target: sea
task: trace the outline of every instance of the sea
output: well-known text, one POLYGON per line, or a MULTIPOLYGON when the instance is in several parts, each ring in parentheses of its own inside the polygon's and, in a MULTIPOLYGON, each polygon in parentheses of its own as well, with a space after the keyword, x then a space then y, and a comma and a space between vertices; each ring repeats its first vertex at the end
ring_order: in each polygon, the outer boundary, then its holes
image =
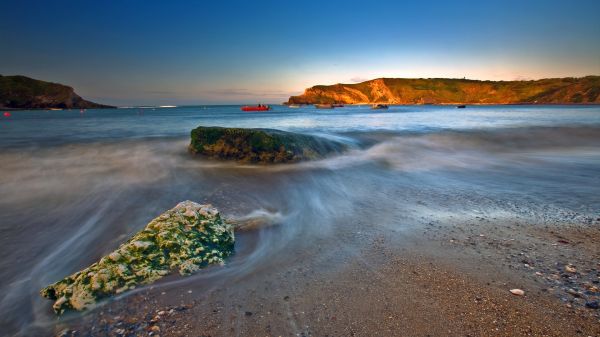
MULTIPOLYGON (((236 283, 264 268, 275 268, 274 259, 293 265, 295 258, 286 254, 292 247, 305 252, 329 245, 335 247, 334 252, 322 251, 318 264, 332 270, 346 259, 360 257, 361 238, 375 233, 389 237, 423 229, 427 224, 450 225, 456 221, 485 217, 503 221, 524 221, 531 225, 589 223, 600 217, 600 105, 512 105, 468 106, 463 110, 450 106, 391 106, 386 110, 373 110, 368 106, 349 106, 324 111, 310 106, 295 108, 278 105, 266 112, 243 112, 238 105, 169 107, 138 107, 100 110, 16 111, 0 115, 0 327, 0 335, 23 336, 51 334, 59 321, 52 312, 52 302, 39 296, 39 289, 89 265, 113 250, 157 216, 185 199, 216 206, 224 217, 239 220, 257 219, 263 225, 246 232, 236 233, 236 256, 224 267, 212 268, 187 278, 173 277, 154 286, 193 286, 201 292, 209 275, 213 281, 236 283), (190 131, 197 126, 211 126, 276 129, 322 137, 347 144, 347 150, 316 161, 271 166, 218 161, 188 154, 190 131)), ((73 313, 62 321, 95 314, 95 310, 85 313, 73 313)))

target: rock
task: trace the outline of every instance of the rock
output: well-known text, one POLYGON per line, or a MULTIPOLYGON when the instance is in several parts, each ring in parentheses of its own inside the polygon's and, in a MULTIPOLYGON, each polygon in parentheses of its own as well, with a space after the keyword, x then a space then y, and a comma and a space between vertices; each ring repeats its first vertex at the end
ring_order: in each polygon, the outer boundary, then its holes
POLYGON ((580 297, 581 295, 580 293, 575 290, 571 288, 568 288, 566 292, 575 297, 580 297))
POLYGON ((233 253, 234 241, 233 226, 223 221, 217 209, 209 205, 202 205, 189 201, 184 201, 153 220, 143 229, 114 251, 89 267, 48 286, 40 291, 42 296, 55 301, 53 308, 57 314, 62 314, 66 309, 83 310, 95 304, 97 300, 132 289, 139 285, 149 284, 177 269, 182 276, 192 273, 210 264, 224 263, 224 258, 233 253))
POLYGON ((571 273, 576 273, 577 271, 575 267, 571 265, 567 265, 566 267, 565 265, 565 271, 571 273))
POLYGON ((255 129, 208 127, 201 126, 191 131, 191 142, 189 146, 190 152, 214 158, 239 161, 250 163, 282 163, 316 159, 321 158, 328 153, 339 152, 346 148, 343 144, 323 138, 269 129, 255 129))
POLYGON ((511 289, 510 292, 514 295, 520 296, 524 296, 525 294, 525 292, 523 290, 515 288, 516 289, 511 289))
POLYGON ((589 301, 585 303, 585 305, 586 307, 592 309, 599 309, 600 307, 600 305, 598 301, 589 301))

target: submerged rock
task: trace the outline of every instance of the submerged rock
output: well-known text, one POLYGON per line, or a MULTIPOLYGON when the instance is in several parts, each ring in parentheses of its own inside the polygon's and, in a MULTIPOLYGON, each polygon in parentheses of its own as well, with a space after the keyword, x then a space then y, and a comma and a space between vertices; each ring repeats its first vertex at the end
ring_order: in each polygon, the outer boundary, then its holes
POLYGON ((220 263, 233 252, 234 242, 233 226, 222 220, 217 209, 209 205, 202 205, 189 201, 184 201, 154 219, 143 229, 117 249, 89 267, 48 286, 40 291, 42 296, 55 301, 53 308, 57 314, 63 313, 66 309, 83 310, 89 307, 102 298, 132 289, 139 285, 151 283, 175 270, 184 275, 192 273, 209 264, 220 263))
POLYGON ((323 138, 270 129, 251 129, 237 128, 205 127, 201 126, 191 131, 191 142, 189 148, 192 153, 199 154, 215 158, 236 160, 244 162, 261 163, 281 163, 317 159, 329 153, 341 151, 345 148, 343 144, 323 138))

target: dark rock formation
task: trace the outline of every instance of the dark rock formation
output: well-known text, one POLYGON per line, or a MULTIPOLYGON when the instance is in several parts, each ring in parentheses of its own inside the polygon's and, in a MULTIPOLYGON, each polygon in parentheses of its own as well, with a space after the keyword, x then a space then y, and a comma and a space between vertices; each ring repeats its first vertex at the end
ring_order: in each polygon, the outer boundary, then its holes
POLYGON ((221 159, 228 159, 251 163, 277 163, 294 162, 321 158, 328 153, 344 150, 344 145, 323 138, 269 129, 255 129, 208 127, 201 126, 191 131, 191 142, 189 149, 193 153, 221 159))

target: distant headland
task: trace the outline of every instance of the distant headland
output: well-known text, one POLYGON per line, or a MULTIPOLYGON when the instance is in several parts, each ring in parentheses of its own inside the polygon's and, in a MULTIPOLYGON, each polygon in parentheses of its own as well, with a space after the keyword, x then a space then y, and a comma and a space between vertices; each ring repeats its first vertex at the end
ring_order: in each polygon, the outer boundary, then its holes
POLYGON ((579 78, 556 78, 522 81, 487 81, 463 79, 445 79, 441 78, 421 79, 395 78, 380 78, 354 84, 318 85, 307 89, 302 95, 290 97, 287 104, 370 104, 375 103, 398 104, 600 104, 600 76, 587 76, 579 78))
POLYGON ((73 88, 65 85, 33 79, 25 76, 4 76, 0 75, 0 109, 70 109, 113 108, 113 106, 105 105, 87 101, 75 93, 73 88))

